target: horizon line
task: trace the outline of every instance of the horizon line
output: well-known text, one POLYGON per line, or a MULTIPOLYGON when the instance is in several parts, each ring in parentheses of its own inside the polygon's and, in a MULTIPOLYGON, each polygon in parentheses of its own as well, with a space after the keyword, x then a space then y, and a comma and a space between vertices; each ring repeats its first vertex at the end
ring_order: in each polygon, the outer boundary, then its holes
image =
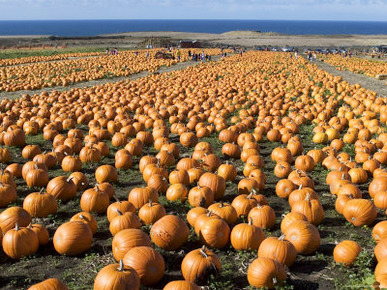
POLYGON ((132 20, 135 21, 139 20, 148 21, 288 21, 315 22, 319 21, 330 22, 376 22, 387 23, 387 20, 343 20, 321 19, 239 19, 235 18, 231 19, 226 18, 222 19, 212 18, 197 19, 193 18, 187 19, 166 19, 160 18, 150 19, 144 18, 132 19, 118 18, 120 19, 102 18, 93 18, 91 19, 16 19, 0 20, 0 22, 11 21, 124 21, 128 21, 132 20))

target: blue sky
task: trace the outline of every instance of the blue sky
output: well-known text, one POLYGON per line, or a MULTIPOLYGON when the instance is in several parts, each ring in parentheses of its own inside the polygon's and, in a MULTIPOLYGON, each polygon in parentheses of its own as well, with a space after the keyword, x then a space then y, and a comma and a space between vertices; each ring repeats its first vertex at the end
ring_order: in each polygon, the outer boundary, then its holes
POLYGON ((0 20, 75 19, 260 19, 264 20, 268 19, 301 20, 354 20, 387 21, 387 0, 270 0, 151 0, 0 0, 0 20))

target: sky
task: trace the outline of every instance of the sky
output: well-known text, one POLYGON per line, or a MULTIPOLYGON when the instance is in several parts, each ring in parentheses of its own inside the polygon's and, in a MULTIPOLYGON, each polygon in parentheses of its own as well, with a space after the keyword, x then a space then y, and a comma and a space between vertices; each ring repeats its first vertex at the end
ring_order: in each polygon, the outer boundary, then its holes
POLYGON ((0 20, 84 19, 235 19, 268 20, 341 20, 368 21, 387 21, 387 0, 0 0, 0 20))

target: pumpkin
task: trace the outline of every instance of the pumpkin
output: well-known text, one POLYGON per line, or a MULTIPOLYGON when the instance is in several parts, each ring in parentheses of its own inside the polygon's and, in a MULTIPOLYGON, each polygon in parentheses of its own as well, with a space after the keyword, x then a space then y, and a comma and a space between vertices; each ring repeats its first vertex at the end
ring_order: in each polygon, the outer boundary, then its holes
POLYGON ((227 161, 226 164, 221 164, 218 168, 218 175, 224 178, 225 181, 234 181, 237 175, 237 171, 234 165, 230 164, 229 165, 227 161))
POLYGON ((286 228, 284 228, 285 239, 292 243, 296 249, 297 253, 305 255, 311 254, 315 252, 319 248, 320 244, 320 235, 318 229, 313 225, 306 221, 300 220, 295 220, 286 228))
POLYGON ((235 226, 232 230, 230 235, 230 239, 232 247, 236 250, 258 250, 262 242, 265 238, 265 235, 262 229, 252 224, 252 220, 250 218, 249 223, 241 223, 235 226))
POLYGON ((373 228, 372 233, 373 238, 375 241, 377 243, 386 238, 387 238, 387 221, 380 221, 382 222, 378 222, 373 228))
POLYGON ((152 240, 155 244, 161 248, 171 251, 179 248, 186 242, 188 238, 189 232, 188 226, 178 217, 174 215, 165 215, 155 222, 152 226, 150 232, 150 236, 152 240))
POLYGON ((26 182, 28 187, 43 187, 47 185, 49 181, 49 178, 47 170, 42 169, 35 165, 35 167, 27 172, 25 179, 26 182))
POLYGON ((194 283, 189 281, 183 280, 180 280, 176 281, 172 281, 168 283, 168 284, 164 286, 163 290, 200 290, 200 287, 198 286, 194 283))
POLYGON ((110 198, 106 192, 100 190, 98 186, 95 187, 87 190, 83 193, 81 197, 80 204, 82 211, 88 212, 105 213, 106 213, 108 207, 110 202, 110 198))
POLYGON ((119 215, 118 211, 122 212, 120 213, 131 212, 135 212, 136 210, 134 206, 128 201, 121 201, 117 199, 117 201, 116 202, 109 205, 107 209, 107 217, 109 222, 111 222, 112 219, 118 215, 119 215))
POLYGON ((142 207, 142 206, 150 201, 157 203, 158 201, 158 193, 154 188, 148 187, 145 187, 141 188, 133 188, 130 192, 128 197, 128 201, 132 203, 136 209, 138 209, 142 207))
POLYGON ((5 207, 9 204, 13 202, 17 199, 17 196, 16 189, 12 186, 8 184, 4 184, 0 182, 0 207, 5 207))
POLYGON ((274 169, 274 175, 279 178, 285 178, 289 175, 292 170, 291 166, 289 163, 282 161, 281 161, 277 163, 274 169))
POLYGON ((337 263, 343 264, 346 266, 351 266, 355 261, 361 250, 360 246, 355 242, 351 240, 344 240, 335 246, 333 253, 334 261, 337 263))
POLYGON ((165 263, 163 258, 161 254, 157 252, 150 247, 144 246, 139 246, 131 249, 126 253, 123 259, 124 264, 134 269, 137 273, 140 279, 141 284, 146 286, 153 285, 157 283, 161 280, 164 275, 165 269, 165 263))
POLYGON ((212 275, 216 275, 221 269, 221 264, 220 260, 217 255, 203 246, 201 249, 197 249, 193 250, 186 255, 182 261, 181 268, 182 274, 185 280, 195 283, 199 285, 207 285, 207 279, 212 275))
POLYGON ((26 227, 31 223, 32 219, 31 215, 25 210, 23 208, 19 207, 12 207, 5 209, 0 215, 0 228, 4 234, 5 233, 15 227, 16 223, 18 223, 19 227, 26 227))
POLYGON ((292 192, 296 189, 296 185, 291 181, 287 179, 282 179, 277 182, 276 187, 275 192, 276 190, 276 195, 282 198, 286 199, 290 196, 291 192, 292 192))
POLYGON ((378 244, 375 246, 374 251, 375 256, 378 262, 379 261, 380 261, 386 258, 387 258, 387 240, 385 239, 381 239, 378 244))
POLYGON ((28 290, 43 290, 47 289, 56 290, 67 290, 69 289, 64 283, 59 280, 55 278, 49 278, 39 283, 35 284, 28 288, 28 290))
POLYGON ((282 220, 280 226, 281 231, 284 232, 287 227, 295 221, 298 220, 308 221, 304 214, 297 212, 289 212, 288 214, 284 215, 282 220))
POLYGON ((122 213, 117 209, 115 210, 118 212, 118 216, 117 216, 111 220, 110 224, 109 229, 112 235, 114 236, 119 232, 124 229, 133 228, 140 228, 141 224, 140 220, 139 219, 135 213, 129 212, 122 213))
POLYGON ((315 164, 314 159, 308 155, 301 155, 303 156, 298 156, 295 161, 295 168, 306 172, 310 172, 314 170, 315 164))
MULTIPOLYGON (((202 243, 210 247, 220 249, 224 248, 228 244, 229 240, 230 232, 230 228, 226 222, 219 218, 210 218, 204 222, 202 226, 199 227, 199 237, 202 243)), ((194 227, 197 228, 197 222, 194 227)))
POLYGON ((180 200, 181 202, 185 202, 187 199, 188 191, 185 185, 180 183, 176 183, 178 184, 173 184, 170 186, 169 187, 166 192, 166 198, 171 201, 175 201, 180 200))
POLYGON ((125 289, 140 289, 140 280, 138 275, 134 269, 130 267, 124 265, 123 261, 121 259, 119 264, 111 264, 106 266, 99 271, 94 281, 94 290, 110 289, 114 290, 125 289))
POLYGON ((307 195, 304 200, 297 201, 295 202, 291 205, 292 209, 292 212, 298 212, 306 216, 307 220, 311 223, 315 225, 318 225, 323 221, 324 217, 324 211, 321 204, 318 200, 314 199, 310 199, 310 195, 307 195))
POLYGON ((371 197, 374 198, 374 197, 377 192, 383 191, 387 191, 387 176, 381 176, 373 179, 371 183, 369 185, 368 190, 371 197))
POLYGON ((80 172, 73 172, 69 177, 70 179, 71 177, 73 182, 76 186, 78 192, 79 191, 87 189, 89 185, 89 182, 87 177, 84 173, 80 172))
POLYGON ((4 253, 9 257, 16 260, 20 259, 21 257, 28 256, 35 253, 38 250, 39 244, 38 236, 34 231, 27 227, 20 227, 16 221, 15 228, 7 231, 4 236, 2 241, 3 249, 4 253))
POLYGON ((35 232, 38 238, 39 244, 39 246, 42 246, 48 244, 49 240, 49 234, 47 228, 40 224, 31 224, 27 227, 30 229, 35 232))
POLYGON ((249 214, 248 215, 248 219, 252 218, 252 223, 256 226, 257 226, 263 229, 271 228, 274 226, 275 222, 275 212, 270 206, 266 205, 262 205, 258 204, 257 206, 250 210, 249 214))
POLYGON ((102 183, 107 182, 114 183, 118 181, 118 175, 117 171, 113 166, 109 165, 102 165, 97 168, 95 172, 95 176, 96 180, 98 183, 102 183))
POLYGON ((297 254, 295 248, 292 243, 286 240, 283 234, 280 238, 274 237, 269 237, 263 240, 258 250, 258 258, 269 258, 289 267, 294 263, 297 254))
POLYGON ((173 170, 169 175, 169 183, 172 184, 176 184, 180 183, 186 185, 187 187, 190 183, 190 180, 188 172, 185 170, 173 170))
POLYGON ((234 207, 228 203, 225 203, 221 201, 219 203, 215 203, 209 206, 207 210, 211 211, 222 219, 226 222, 231 226, 237 221, 238 217, 237 213, 234 207))
POLYGON ((63 201, 67 201, 75 197, 76 196, 77 188, 73 181, 72 182, 73 177, 58 176, 49 181, 47 185, 47 193, 48 193, 53 196, 57 199, 61 199, 63 201))
POLYGON ((286 280, 287 275, 282 265, 278 262, 269 258, 262 257, 254 260, 250 265, 248 269, 247 276, 248 281, 251 286, 259 288, 266 287, 270 289, 274 289, 276 283, 281 284, 282 281, 286 280))
POLYGON ((247 217, 251 209, 255 207, 258 203, 256 199, 254 197, 254 193, 250 193, 249 195, 245 194, 243 194, 236 196, 232 202, 232 206, 235 210, 238 217, 244 216, 247 217))
POLYGON ((129 250, 135 247, 142 246, 151 247, 151 241, 148 235, 139 229, 135 229, 131 228, 132 229, 126 229, 122 230, 116 234, 113 238, 112 243, 112 252, 115 260, 118 261, 122 259, 129 250))
POLYGON ((370 200, 362 199, 353 199, 348 201, 345 205, 343 210, 343 214, 347 221, 351 223, 356 226, 371 225, 369 224, 373 223, 377 216, 377 210, 374 204, 370 200))
POLYGON ((33 217, 46 217, 51 214, 55 214, 57 212, 58 206, 56 199, 51 195, 47 193, 43 189, 39 192, 35 192, 31 193, 27 196, 25 198, 23 202, 23 208, 33 217))
POLYGON ((88 212, 80 212, 78 213, 77 213, 71 217, 70 221, 80 221, 84 223, 89 226, 91 230, 93 235, 97 232, 97 229, 98 227, 96 218, 90 213, 88 212))
POLYGON ((207 187, 202 187, 199 185, 195 187, 194 187, 189 191, 188 196, 188 201, 191 206, 196 207, 200 206, 206 208, 212 204, 214 200, 214 195, 211 189, 207 187))
POLYGON ((224 178, 215 174, 207 172, 202 175, 199 180, 198 183, 201 187, 205 187, 205 186, 211 189, 214 194, 214 200, 218 200, 222 198, 225 192, 226 184, 224 178))
POLYGON ((78 221, 70 221, 59 226, 55 232, 53 239, 54 248, 58 253, 62 255, 75 256, 80 254, 84 252, 90 248, 92 244, 93 239, 93 235, 91 230, 89 226, 82 222, 78 221))
POLYGON ((195 207, 189 210, 186 216, 187 220, 190 225, 194 227, 198 217, 202 215, 206 215, 209 211, 205 208, 198 206, 200 207, 195 207))

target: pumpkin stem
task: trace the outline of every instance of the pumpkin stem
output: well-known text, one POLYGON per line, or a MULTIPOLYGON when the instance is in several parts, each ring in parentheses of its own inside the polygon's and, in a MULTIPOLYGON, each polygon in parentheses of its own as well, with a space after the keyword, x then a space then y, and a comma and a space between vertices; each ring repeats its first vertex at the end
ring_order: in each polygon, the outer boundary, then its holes
POLYGON ((39 194, 42 194, 45 189, 44 187, 40 189, 42 190, 39 191, 39 194))
POLYGON ((200 254, 201 253, 203 257, 208 258, 208 256, 206 252, 205 251, 206 249, 204 245, 200 250, 200 254))
POLYGON ((121 272, 124 271, 124 264, 122 258, 119 263, 119 267, 116 269, 121 272))
POLYGON ((207 216, 210 217, 212 215, 213 211, 209 210, 211 211, 208 211, 207 216))
POLYGON ((220 201, 220 203, 219 207, 222 208, 224 207, 223 201, 220 201))
POLYGON ((148 203, 149 207, 152 207, 152 199, 149 199, 148 203))
POLYGON ((248 223, 248 225, 252 225, 253 224, 253 220, 252 217, 250 217, 248 223))
POLYGON ((17 232, 20 228, 18 222, 16 222, 15 225, 15 229, 17 232))
POLYGON ((69 176, 66 181, 66 182, 70 182, 74 177, 73 176, 69 176))
POLYGON ((121 202, 116 195, 113 195, 114 200, 118 203, 122 203, 121 202))
POLYGON ((285 239, 285 235, 283 233, 278 239, 278 240, 283 241, 285 239))
POLYGON ((306 201, 310 201, 310 193, 308 192, 305 198, 306 201))
POLYGON ((118 209, 116 209, 116 211, 119 215, 123 215, 123 213, 118 209))
POLYGON ((85 218, 81 213, 78 217, 81 219, 85 219, 85 218))

